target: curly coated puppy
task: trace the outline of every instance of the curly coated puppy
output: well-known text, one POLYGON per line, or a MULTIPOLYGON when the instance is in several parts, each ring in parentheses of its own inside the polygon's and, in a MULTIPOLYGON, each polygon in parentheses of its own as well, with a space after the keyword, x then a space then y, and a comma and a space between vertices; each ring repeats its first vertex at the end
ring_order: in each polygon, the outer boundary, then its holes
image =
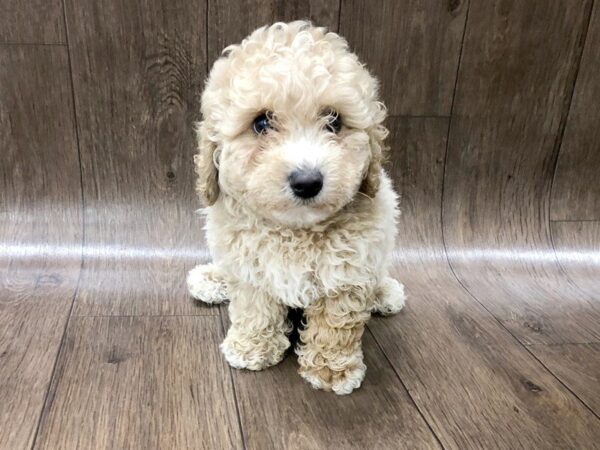
POLYGON ((387 275, 396 232, 397 197, 381 165, 387 131, 382 124, 387 112, 378 98, 378 84, 339 35, 300 21, 287 24, 279 23, 256 30, 239 45, 228 46, 213 66, 202 97, 203 120, 198 126, 199 154, 194 158, 198 177, 197 189, 206 206, 206 237, 214 263, 195 267, 188 275, 188 287, 194 298, 213 304, 229 299, 230 328, 220 349, 232 367, 259 370, 280 362, 290 344, 287 307, 304 307, 306 325, 301 331, 298 353, 301 376, 318 388, 346 394, 359 387, 366 372, 360 341, 367 321, 373 311, 389 314, 399 311, 404 303, 403 286, 387 275))

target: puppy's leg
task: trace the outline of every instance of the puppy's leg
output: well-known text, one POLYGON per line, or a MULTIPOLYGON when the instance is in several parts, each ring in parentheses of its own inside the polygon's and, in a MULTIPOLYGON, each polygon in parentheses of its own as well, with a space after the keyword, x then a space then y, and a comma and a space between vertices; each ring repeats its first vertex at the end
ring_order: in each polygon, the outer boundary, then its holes
POLYGON ((376 291, 376 296, 373 311, 374 312, 384 315, 388 315, 397 313, 405 306, 406 296, 404 292, 404 286, 395 279, 386 276, 381 282, 376 291))
POLYGON ((231 324, 224 341, 221 345, 221 349, 226 359, 230 365, 236 368, 254 370, 260 370, 278 363, 282 360, 285 352, 290 345, 287 333, 291 332, 291 327, 287 320, 287 307, 263 291, 247 285, 236 284, 229 286, 230 302, 228 310, 231 324))
POLYGON ((208 304, 217 304, 221 303, 227 299, 227 289, 226 284, 217 266, 212 264, 199 265, 189 271, 187 278, 187 284, 190 294, 196 299, 204 302, 208 304))
POLYGON ((361 294, 349 293, 343 293, 339 297, 322 299, 305 309, 305 314, 307 322, 305 329, 300 332, 301 344, 296 351, 299 357, 300 368, 299 373, 305 379, 315 388, 327 390, 332 390, 337 394, 348 394, 360 386, 366 372, 361 345, 361 341, 365 324, 371 315, 365 298, 361 294))

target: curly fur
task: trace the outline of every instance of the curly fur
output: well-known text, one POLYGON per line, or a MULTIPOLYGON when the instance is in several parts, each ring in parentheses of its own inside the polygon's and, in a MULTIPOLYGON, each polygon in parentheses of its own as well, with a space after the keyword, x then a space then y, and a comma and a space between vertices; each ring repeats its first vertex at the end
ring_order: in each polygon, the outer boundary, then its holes
POLYGON ((213 68, 202 97, 203 120, 198 128, 199 153, 194 159, 198 176, 197 191, 205 204, 207 241, 213 257, 213 264, 195 267, 187 276, 191 295, 208 303, 218 303, 229 297, 231 326, 220 349, 233 367, 259 370, 279 362, 290 344, 287 335, 291 329, 286 319, 288 306, 305 308, 306 323, 298 349, 300 374, 315 387, 345 395, 361 385, 366 369, 360 344, 365 325, 373 310, 388 314, 398 312, 404 304, 403 286, 387 275, 396 231, 397 197, 382 167, 385 149, 385 109, 378 99, 377 83, 338 35, 303 22, 279 23, 256 30, 239 45, 228 47, 213 68), (290 172, 300 167, 316 168, 324 174, 323 190, 312 201, 298 201, 287 184, 290 172), (250 129, 254 118, 265 111, 273 112, 273 130, 258 136, 250 129), (339 113, 344 126, 337 135, 324 126, 332 109, 339 113))

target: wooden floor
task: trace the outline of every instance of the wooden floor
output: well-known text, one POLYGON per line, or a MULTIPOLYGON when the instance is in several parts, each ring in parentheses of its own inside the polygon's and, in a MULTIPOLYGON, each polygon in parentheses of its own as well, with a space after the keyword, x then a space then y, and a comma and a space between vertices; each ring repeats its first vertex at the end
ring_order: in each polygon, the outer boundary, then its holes
POLYGON ((307 1, 193 0, 182 2, 97 0, 0 0, 0 449, 257 449, 304 448, 600 449, 600 108, 600 4, 591 0, 526 0, 477 2, 318 0, 307 1), (192 303, 184 286, 186 270, 208 258, 194 191, 192 122, 198 118, 198 99, 207 70, 224 46, 240 39, 258 24, 307 16, 342 33, 380 79, 389 113, 391 157, 387 166, 403 199, 394 275, 405 283, 409 298, 406 309, 396 317, 371 319, 363 342, 368 370, 362 389, 345 398, 313 390, 298 377, 295 356, 259 374, 229 369, 217 349, 228 325, 226 310, 192 303))

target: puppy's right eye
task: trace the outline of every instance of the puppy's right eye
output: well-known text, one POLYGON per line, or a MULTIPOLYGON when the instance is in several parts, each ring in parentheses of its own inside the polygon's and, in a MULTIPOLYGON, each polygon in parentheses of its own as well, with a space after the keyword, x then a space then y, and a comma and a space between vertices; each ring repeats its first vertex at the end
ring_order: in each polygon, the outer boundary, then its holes
POLYGON ((253 122, 252 127, 254 133, 258 135, 261 134, 265 134, 268 130, 272 128, 271 123, 271 113, 265 112, 256 117, 253 122))

